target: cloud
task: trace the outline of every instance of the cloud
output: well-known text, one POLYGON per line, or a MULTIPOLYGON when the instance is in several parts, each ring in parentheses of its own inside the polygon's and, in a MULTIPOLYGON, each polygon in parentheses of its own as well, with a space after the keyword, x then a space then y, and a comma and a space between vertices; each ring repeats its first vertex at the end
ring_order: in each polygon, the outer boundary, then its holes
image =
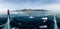
POLYGON ((60 4, 49 4, 47 5, 46 5, 42 8, 49 9, 60 9, 60 4))
POLYGON ((6 13, 7 9, 14 10, 15 9, 19 9, 17 8, 18 6, 16 4, 12 3, 0 3, 0 14, 5 13, 6 13))
POLYGON ((7 9, 13 10, 17 10, 25 8, 37 9, 41 9, 50 10, 60 11, 60 4, 55 3, 57 4, 51 4, 39 5, 31 5, 27 4, 23 5, 18 4, 20 5, 13 3, 2 3, 0 6, 0 10, 2 14, 4 10, 4 14, 5 13, 7 9))
MULTIPOLYGON (((36 9, 40 9, 51 10, 60 11, 60 0, 52 0, 54 1, 51 0, 47 0, 49 1, 45 0, 38 0, 32 1, 32 0, 28 2, 26 1, 22 2, 24 1, 20 2, 19 3, 19 0, 17 4, 15 0, 15 4, 12 0, 12 3, 11 0, 9 1, 0 0, 1 1, 0 6, 0 10, 2 14, 4 10, 4 14, 5 13, 7 9, 14 10, 23 9, 27 8, 36 9), (40 2, 41 1, 43 2, 40 2), (52 1, 52 2, 51 3, 51 1, 52 1), (34 3, 33 4, 33 2, 34 2, 34 3)), ((21 1, 22 0, 20 0, 20 1, 21 1)))
POLYGON ((54 11, 59 13, 60 11, 60 4, 49 4, 41 7, 44 8, 42 9, 54 11))

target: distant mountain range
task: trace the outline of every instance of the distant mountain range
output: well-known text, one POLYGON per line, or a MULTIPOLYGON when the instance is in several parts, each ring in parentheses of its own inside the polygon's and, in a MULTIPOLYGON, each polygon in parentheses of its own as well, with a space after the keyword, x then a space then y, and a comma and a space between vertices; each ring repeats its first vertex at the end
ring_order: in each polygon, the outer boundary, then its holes
POLYGON ((20 10, 14 10, 18 12, 21 11, 46 11, 48 10, 38 9, 24 9, 20 10))

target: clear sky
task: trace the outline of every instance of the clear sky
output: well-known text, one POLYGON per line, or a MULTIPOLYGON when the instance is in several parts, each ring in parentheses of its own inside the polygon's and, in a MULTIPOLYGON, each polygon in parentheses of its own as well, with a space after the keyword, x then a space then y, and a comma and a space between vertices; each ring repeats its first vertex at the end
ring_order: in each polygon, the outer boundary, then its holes
POLYGON ((5 10, 9 9, 12 10, 25 9, 25 8, 28 9, 28 8, 35 9, 40 9, 53 10, 60 10, 60 0, 0 0, 0 13, 1 11, 1 10, 5 10))

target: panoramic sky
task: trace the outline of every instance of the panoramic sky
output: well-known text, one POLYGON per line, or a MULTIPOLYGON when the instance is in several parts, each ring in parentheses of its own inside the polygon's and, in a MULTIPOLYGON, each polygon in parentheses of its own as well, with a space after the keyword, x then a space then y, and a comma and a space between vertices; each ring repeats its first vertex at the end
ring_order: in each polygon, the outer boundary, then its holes
POLYGON ((58 10, 59 12, 60 8, 60 0, 0 0, 0 12, 4 11, 8 9, 12 10, 16 10, 27 9, 31 8, 32 9, 39 9, 52 10, 58 10))

